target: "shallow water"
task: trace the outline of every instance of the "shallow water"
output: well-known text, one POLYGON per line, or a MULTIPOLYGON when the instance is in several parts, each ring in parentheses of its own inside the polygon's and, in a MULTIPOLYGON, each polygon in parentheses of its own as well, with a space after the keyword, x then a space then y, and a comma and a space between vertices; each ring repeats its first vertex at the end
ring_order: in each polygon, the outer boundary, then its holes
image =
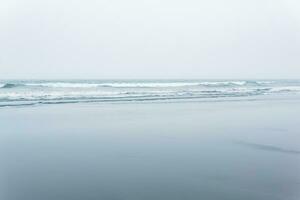
POLYGON ((167 200, 186 199, 197 200, 201 199, 216 200, 298 200, 300 196, 300 141, 299 128, 300 98, 288 98, 286 99, 264 99, 252 101, 190 102, 110 103, 69 104, 16 107, 1 107, 0 112, 0 181, 0 198, 4 200, 74 200, 90 199, 137 200, 167 200))

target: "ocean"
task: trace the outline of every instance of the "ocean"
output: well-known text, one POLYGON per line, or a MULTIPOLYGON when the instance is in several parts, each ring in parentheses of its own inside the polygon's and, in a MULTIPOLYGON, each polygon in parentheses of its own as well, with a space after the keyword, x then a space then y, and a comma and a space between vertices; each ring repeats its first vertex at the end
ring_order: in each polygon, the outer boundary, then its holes
POLYGON ((299 124, 300 102, 300 82, 296 80, 139 80, 57 80, 53 81, 21 80, 0 81, 0 200, 166 200, 300 200, 300 139, 299 124))
POLYGON ((242 100, 248 98, 275 95, 287 95, 300 93, 300 80, 50 80, 2 80, 0 83, 0 107, 7 106, 19 106, 43 104, 77 103, 82 102, 117 102, 166 101, 170 101, 213 100, 239 99, 242 100))

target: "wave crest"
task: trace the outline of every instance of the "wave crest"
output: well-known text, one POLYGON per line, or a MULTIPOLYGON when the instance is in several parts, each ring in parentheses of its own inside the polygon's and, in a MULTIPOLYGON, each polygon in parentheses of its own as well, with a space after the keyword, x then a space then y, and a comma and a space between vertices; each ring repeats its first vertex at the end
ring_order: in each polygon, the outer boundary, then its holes
POLYGON ((0 88, 4 88, 5 89, 19 87, 24 85, 21 84, 7 83, 3 85, 0 87, 0 88))
MULTIPOLYGON (((23 84, 27 87, 36 87, 59 88, 97 88, 101 87, 124 88, 159 88, 190 87, 195 87, 199 86, 204 87, 232 87, 255 86, 260 86, 272 83, 271 82, 263 81, 196 81, 184 82, 186 81, 162 82, 156 81, 150 82, 133 82, 127 81, 129 82, 92 82, 88 83, 82 82, 53 82, 29 83, 23 84)), ((18 86, 20 84, 14 84, 14 86, 18 86)))
POLYGON ((105 102, 128 101, 135 101, 176 100, 203 99, 208 98, 212 99, 221 98, 251 97, 260 95, 269 95, 300 94, 300 81, 269 81, 247 80, 216 80, 212 81, 196 80, 177 80, 162 81, 156 80, 133 81, 119 80, 104 81, 90 80, 74 81, 70 80, 42 81, 29 81, 19 80, 21 81, 0 82, 0 105, 15 104, 19 104, 36 102, 40 103, 83 102, 105 102))

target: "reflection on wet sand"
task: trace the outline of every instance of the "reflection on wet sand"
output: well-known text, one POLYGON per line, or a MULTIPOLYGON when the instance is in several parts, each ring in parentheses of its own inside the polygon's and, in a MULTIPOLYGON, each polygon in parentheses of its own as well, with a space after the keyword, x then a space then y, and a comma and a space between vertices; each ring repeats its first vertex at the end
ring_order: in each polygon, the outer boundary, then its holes
POLYGON ((276 152, 292 154, 300 155, 300 151, 292 149, 285 149, 277 146, 264 144, 253 143, 244 141, 235 141, 236 144, 242 145, 246 147, 252 148, 258 150, 272 151, 276 152))

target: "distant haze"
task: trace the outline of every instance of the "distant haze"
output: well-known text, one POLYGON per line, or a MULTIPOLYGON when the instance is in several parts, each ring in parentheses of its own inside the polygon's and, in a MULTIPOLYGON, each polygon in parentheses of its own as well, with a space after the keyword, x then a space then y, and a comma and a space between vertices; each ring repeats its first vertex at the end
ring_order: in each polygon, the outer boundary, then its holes
POLYGON ((19 78, 34 79, 88 78, 97 79, 120 78, 136 79, 143 78, 194 78, 204 79, 215 78, 229 79, 250 78, 300 78, 300 0, 208 0, 204 1, 198 0, 88 0, 7 0, 0 2, 0 79, 15 79, 19 78))

